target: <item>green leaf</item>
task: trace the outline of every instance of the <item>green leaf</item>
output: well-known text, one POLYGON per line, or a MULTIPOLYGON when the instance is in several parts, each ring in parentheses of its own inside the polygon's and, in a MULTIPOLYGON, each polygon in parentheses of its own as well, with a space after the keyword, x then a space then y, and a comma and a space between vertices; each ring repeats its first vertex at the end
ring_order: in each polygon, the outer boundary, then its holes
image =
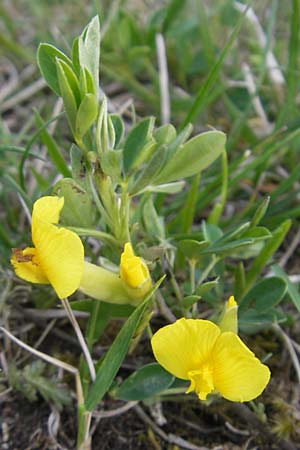
POLYGON ((276 311, 271 309, 268 313, 263 313, 259 312, 254 309, 250 309, 239 316, 238 321, 239 330, 245 333, 252 334, 257 332, 261 330, 267 329, 276 319, 276 311))
POLYGON ((156 289, 158 288, 163 279, 162 277, 154 286, 143 302, 132 314, 127 320, 104 357, 100 366, 95 380, 90 389, 85 404, 88 411, 93 411, 110 387, 117 373, 128 350, 132 338, 147 307, 148 303, 156 289))
POLYGON ((130 194, 133 196, 140 193, 152 182, 156 175, 162 167, 165 161, 165 154, 158 151, 156 151, 149 162, 139 176, 130 190, 130 194))
POLYGON ((80 93, 82 98, 87 94, 93 94, 97 96, 97 94, 92 76, 86 67, 80 67, 80 74, 79 79, 80 93))
POLYGON ((93 124, 97 118, 98 110, 98 105, 96 95, 88 93, 84 97, 80 105, 76 116, 75 135, 77 137, 82 138, 93 124))
POLYGON ((246 284, 245 286, 246 292, 250 289, 258 276, 265 267, 266 267, 267 263, 276 251, 281 244, 290 228, 291 224, 291 220, 289 219, 280 224, 280 226, 273 231, 271 238, 267 240, 261 251, 255 259, 252 265, 248 271, 246 277, 246 284))
POLYGON ((261 221, 265 214, 268 208, 270 202, 270 198, 268 195, 262 202, 257 209, 251 221, 251 227, 254 227, 259 224, 260 220, 261 221))
POLYGON ((110 115, 107 115, 107 123, 108 145, 108 149, 114 149, 115 147, 115 131, 110 115))
MULTIPOLYGON (((131 315, 136 308, 128 304, 121 305, 109 303, 101 301, 101 308, 105 310, 105 316, 108 312, 111 317, 121 318, 126 317, 131 315)), ((80 311, 91 313, 92 312, 95 301, 94 299, 86 299, 82 300, 74 301, 70 302, 71 307, 75 310, 80 311)))
POLYGON ((37 62, 40 70, 47 83, 52 90, 59 96, 61 96, 61 93, 57 75, 56 60, 57 58, 63 61, 71 67, 72 63, 70 59, 63 53, 51 44, 41 43, 38 48, 37 55, 37 62))
POLYGON ((176 139, 176 134, 177 136, 176 130, 174 126, 170 124, 166 124, 154 130, 153 136, 156 142, 160 145, 165 145, 170 143, 176 139))
POLYGON ((115 181, 120 181, 121 179, 121 172, 123 152, 122 150, 108 150, 107 152, 103 153, 101 153, 100 157, 100 161, 101 167, 104 173, 109 176, 115 181))
POLYGON ((140 164, 143 159, 143 151, 148 143, 152 133, 154 126, 155 117, 150 117, 142 120, 130 130, 126 139, 124 146, 124 170, 128 173, 132 168, 138 164, 140 164))
POLYGON ((100 26, 99 17, 95 16, 86 27, 81 35, 78 40, 78 51, 80 66, 82 67, 86 67, 90 73, 92 77, 94 85, 94 89, 93 92, 98 92, 99 76, 99 70, 100 48, 100 26))
POLYGON ((206 240, 210 242, 214 242, 218 240, 223 234, 222 230, 216 225, 212 224, 209 224, 204 221, 203 220, 202 225, 204 240, 206 240))
POLYGON ((183 308, 188 309, 201 299, 201 296, 197 295, 189 295, 191 296, 184 297, 182 301, 182 304, 183 308))
POLYGON ((158 216, 157 212, 154 205, 152 197, 149 197, 143 206, 143 217, 144 225, 148 233, 158 239, 165 239, 165 230, 163 217, 158 216))
POLYGON ((57 60, 57 72, 60 91, 60 95, 62 96, 68 122, 73 134, 74 134, 75 130, 76 117, 77 113, 77 106, 76 99, 74 95, 73 91, 68 81, 68 79, 65 73, 64 66, 61 60, 57 60))
POLYGON ((185 257, 191 260, 197 260, 201 258, 203 254, 203 250, 205 249, 209 246, 209 242, 207 241, 200 241, 192 240, 186 239, 188 240, 182 240, 178 242, 178 246, 179 250, 183 253, 185 257))
POLYGON ((208 292, 216 287, 219 283, 219 278, 214 279, 216 280, 209 281, 204 283, 197 287, 195 291, 196 295, 200 296, 201 297, 205 295, 208 292))
POLYGON ((272 234, 267 228, 263 227, 253 227, 255 228, 251 228, 244 233, 243 233, 241 237, 246 238, 251 238, 256 242, 268 239, 272 237, 272 234))
POLYGON ((179 14, 181 12, 182 8, 186 7, 186 0, 171 0, 171 1, 167 3, 166 9, 166 13, 162 26, 162 31, 166 32, 170 27, 179 14))
POLYGON ((72 178, 81 186, 85 189, 87 190, 89 186, 89 184, 87 180, 86 175, 87 170, 86 169, 82 152, 79 147, 72 143, 70 151, 71 164, 72 178))
POLYGON ((125 128, 123 121, 119 115, 115 114, 110 114, 109 117, 112 122, 113 128, 114 126, 115 136, 115 141, 114 148, 118 148, 118 146, 122 140, 124 136, 125 128))
POLYGON ((243 294, 245 287, 245 272, 244 265, 242 261, 240 261, 237 265, 234 272, 234 287, 233 291, 236 298, 237 302, 239 302, 239 300, 243 294))
POLYGON ((200 173, 191 179, 190 186, 185 199, 183 203, 183 206, 178 216, 178 223, 182 232, 189 232, 192 228, 194 222, 197 209, 197 203, 200 181, 200 173))
POLYGON ((286 282, 280 278, 276 277, 271 277, 262 280, 255 285, 241 300, 239 306, 239 311, 243 311, 250 303, 257 312, 265 312, 267 311, 279 303, 285 294, 287 289, 286 282))
POLYGON ((234 241, 225 243, 224 244, 220 243, 220 244, 215 243, 206 249, 204 249, 202 253, 205 254, 209 254, 213 253, 218 254, 230 254, 243 247, 251 245, 254 243, 254 240, 250 238, 241 238, 243 239, 238 239, 234 241))
POLYGON ((159 184, 177 180, 181 178, 189 177, 197 174, 207 167, 225 150, 226 137, 224 133, 217 131, 209 131, 196 136, 187 142, 176 151, 171 160, 167 161, 164 167, 155 180, 155 184, 159 184))
POLYGON ((73 40, 72 49, 72 64, 77 76, 80 76, 80 70, 79 53, 79 47, 78 40, 79 42, 79 37, 77 37, 73 40))
POLYGON ((229 38, 222 50, 216 62, 211 69, 205 81, 201 86, 197 94, 195 99, 188 112, 182 125, 183 127, 188 123, 193 122, 197 117, 202 109, 205 107, 206 103, 205 101, 211 90, 212 85, 216 82, 222 67, 225 58, 238 34, 241 27, 245 18, 248 8, 245 8, 245 11, 239 19, 236 24, 236 25, 229 38))
POLYGON ((165 153, 167 162, 172 161, 173 158, 177 151, 182 147, 189 137, 193 129, 193 125, 189 124, 178 134, 178 137, 175 133, 175 137, 173 140, 168 143, 163 143, 161 149, 163 153, 165 153))
POLYGON ((70 87, 72 91, 76 102, 76 106, 78 107, 81 101, 81 97, 78 79, 73 70, 69 65, 62 60, 61 60, 57 58, 56 62, 60 61, 59 62, 63 70, 65 76, 70 87))
MULTIPOLYGON (((61 173, 64 177, 70 177, 71 175, 70 171, 65 161, 60 152, 59 148, 53 138, 44 127, 40 134, 42 142, 46 147, 50 158, 54 165, 60 174, 61 173)), ((35 116, 36 122, 39 127, 42 127, 45 123, 37 111, 35 111, 35 116)))
POLYGON ((80 93, 82 98, 88 93, 86 75, 87 69, 84 67, 80 67, 80 74, 79 79, 80 93))
POLYGON ((246 222, 246 223, 236 226, 231 230, 222 235, 214 244, 218 245, 230 241, 234 240, 237 237, 243 235, 244 238, 244 233, 246 233, 250 226, 250 222, 246 222))
POLYGON ((92 226, 93 220, 93 210, 90 198, 86 191, 71 178, 64 178, 56 183, 53 189, 53 191, 56 195, 64 197, 64 206, 60 217, 62 223, 68 226, 84 227, 87 228, 92 226))
POLYGON ((180 181, 157 185, 149 185, 142 190, 145 192, 154 192, 158 193, 175 194, 181 192, 184 187, 186 183, 183 179, 180 181))
POLYGON ((296 308, 300 313, 300 296, 295 284, 292 283, 288 276, 283 269, 279 266, 275 264, 275 265, 270 266, 274 274, 285 282, 287 286, 287 293, 293 302, 296 308))
POLYGON ((174 377, 164 369, 158 363, 152 363, 139 369, 128 377, 114 393, 114 396, 119 399, 127 401, 134 400, 143 400, 154 396, 167 389, 174 381, 174 377))
POLYGON ((55 121, 64 114, 63 112, 53 117, 41 126, 33 135, 29 140, 27 143, 24 151, 19 165, 19 169, 20 185, 23 191, 25 191, 25 183, 24 166, 31 148, 33 144, 37 139, 42 130, 46 128, 49 124, 55 121))

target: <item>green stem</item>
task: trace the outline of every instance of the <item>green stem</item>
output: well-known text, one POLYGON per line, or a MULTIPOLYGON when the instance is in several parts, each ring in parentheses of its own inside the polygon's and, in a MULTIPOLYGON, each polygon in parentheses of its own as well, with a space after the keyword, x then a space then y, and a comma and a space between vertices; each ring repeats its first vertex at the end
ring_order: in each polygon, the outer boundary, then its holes
MULTIPOLYGON (((190 291, 191 295, 194 293, 195 289, 195 273, 196 261, 195 259, 192 259, 188 260, 190 268, 190 291)), ((195 317, 196 317, 197 313, 197 303, 194 303, 193 307, 192 308, 192 316, 195 317)))
POLYGON ((195 290, 195 274, 196 260, 192 259, 189 260, 190 272, 190 293, 193 294, 195 290))
POLYGON ((106 241, 116 246, 118 243, 116 239, 111 235, 105 232, 103 232, 99 230, 91 229, 76 227, 64 227, 76 233, 80 236, 89 236, 97 238, 100 240, 106 241))
POLYGON ((130 198, 127 189, 127 184, 123 183, 122 185, 121 198, 121 205, 119 211, 119 240, 122 244, 122 245, 126 242, 130 242, 129 222, 130 206, 130 198))
MULTIPOLYGON (((89 351, 91 352, 92 350, 94 339, 95 322, 98 314, 98 310, 100 306, 100 302, 96 301, 93 304, 92 309, 87 326, 86 340, 89 351)), ((80 366, 80 373, 81 377, 84 396, 86 396, 90 381, 89 371, 85 360, 81 357, 80 366)))
POLYGON ((77 137, 79 136, 74 136, 75 141, 79 148, 82 150, 86 160, 86 163, 89 164, 89 162, 87 156, 90 150, 89 149, 85 144, 82 139, 83 138, 77 137))
POLYGON ((226 204, 228 187, 228 162, 226 150, 225 149, 222 153, 222 171, 221 176, 222 174, 221 196, 220 201, 216 204, 208 218, 208 223, 213 224, 218 224, 219 221, 226 204))
POLYGON ((91 420, 92 414, 89 410, 88 412, 83 405, 81 405, 78 410, 78 420, 77 443, 77 450, 91 450, 91 438, 89 434, 91 420))
POLYGON ((212 260, 210 263, 202 273, 198 281, 197 286, 200 286, 202 282, 206 279, 210 272, 214 267, 219 260, 219 258, 215 255, 212 256, 212 260))
POLYGON ((169 264, 169 270, 171 277, 170 279, 173 290, 178 301, 181 303, 183 296, 181 292, 180 288, 175 277, 173 270, 169 264))
MULTIPOLYGON (((90 174, 89 176, 89 180, 92 196, 98 209, 101 216, 109 227, 113 230, 113 223, 111 218, 108 214, 99 197, 98 193, 95 188, 92 176, 90 174)), ((98 190, 100 190, 99 186, 98 185, 98 190)))
POLYGON ((200 173, 192 178, 191 186, 189 190, 181 216, 182 218, 182 233, 190 233, 194 220, 195 215, 198 196, 198 190, 200 182, 200 173))

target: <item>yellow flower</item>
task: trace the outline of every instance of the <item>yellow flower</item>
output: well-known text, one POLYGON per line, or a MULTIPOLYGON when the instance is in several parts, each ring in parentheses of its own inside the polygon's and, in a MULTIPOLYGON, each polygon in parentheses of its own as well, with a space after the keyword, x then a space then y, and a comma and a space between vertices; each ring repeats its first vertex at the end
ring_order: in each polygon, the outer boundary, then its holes
POLYGON ((152 287, 152 283, 148 269, 146 265, 140 257, 135 256, 130 243, 126 243, 121 257, 120 266, 120 275, 91 263, 85 262, 83 274, 79 289, 85 294, 96 299, 111 303, 120 304, 131 304, 135 306, 141 302, 152 287))
POLYGON ((39 199, 34 203, 32 215, 32 240, 35 247, 28 247, 24 249, 13 249, 13 254, 11 258, 11 262, 17 275, 24 280, 35 283, 51 284, 55 290, 60 299, 64 298, 72 294, 79 286, 83 272, 84 258, 84 251, 82 243, 79 237, 74 233, 64 228, 60 228, 56 226, 59 220, 59 216, 64 204, 64 197, 47 196, 39 199))
POLYGON ((155 333, 151 341, 153 352, 159 364, 176 377, 191 381, 187 393, 195 390, 200 400, 205 400, 209 393, 217 391, 226 399, 237 402, 249 401, 259 396, 266 386, 270 378, 270 372, 268 367, 260 362, 235 333, 230 331, 222 332, 218 326, 210 321, 183 318, 170 325, 163 327, 155 333))

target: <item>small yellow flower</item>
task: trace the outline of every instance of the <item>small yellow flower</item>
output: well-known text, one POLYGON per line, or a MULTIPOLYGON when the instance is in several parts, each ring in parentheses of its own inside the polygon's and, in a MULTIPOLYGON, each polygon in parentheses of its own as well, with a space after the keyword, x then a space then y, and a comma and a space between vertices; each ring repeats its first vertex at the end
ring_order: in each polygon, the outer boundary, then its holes
POLYGON ((84 249, 80 238, 74 233, 62 227, 60 228, 56 226, 59 220, 59 216, 64 204, 64 197, 47 196, 39 199, 34 203, 32 215, 32 241, 35 247, 28 247, 24 249, 13 249, 13 254, 11 258, 11 262, 17 275, 24 280, 35 283, 51 284, 55 290, 60 299, 64 298, 72 294, 79 286, 83 272, 84 258, 84 249))
POLYGON ((268 384, 270 377, 270 372, 268 367, 260 362, 235 333, 230 331, 222 332, 218 326, 210 321, 206 320, 188 319, 183 318, 170 325, 163 327, 154 334, 151 341, 153 352, 159 364, 176 377, 191 381, 187 393, 195 391, 200 400, 205 400, 209 393, 217 391, 226 399, 237 402, 249 401, 259 396, 268 384))

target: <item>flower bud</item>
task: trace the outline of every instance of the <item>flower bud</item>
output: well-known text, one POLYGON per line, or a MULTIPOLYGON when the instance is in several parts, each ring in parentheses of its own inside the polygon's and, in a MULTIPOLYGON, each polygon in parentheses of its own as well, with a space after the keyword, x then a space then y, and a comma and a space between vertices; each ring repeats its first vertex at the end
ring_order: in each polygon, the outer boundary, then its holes
POLYGON ((152 285, 150 274, 147 266, 143 260, 139 257, 134 254, 132 247, 130 243, 125 243, 124 250, 121 256, 120 271, 120 276, 126 290, 133 298, 140 299, 144 298, 147 293, 151 289, 152 285))
POLYGON ((222 314, 219 322, 219 326, 222 332, 230 331, 235 333, 236 335, 238 331, 238 320, 237 316, 238 306, 234 298, 234 296, 230 296, 225 305, 224 310, 222 314))
POLYGON ((84 262, 84 270, 79 289, 85 294, 96 299, 111 303, 120 304, 131 304, 134 306, 138 305, 145 297, 151 288, 152 284, 149 272, 147 266, 141 258, 134 255, 132 248, 130 243, 126 243, 121 257, 120 268, 120 275, 88 262, 84 262))

